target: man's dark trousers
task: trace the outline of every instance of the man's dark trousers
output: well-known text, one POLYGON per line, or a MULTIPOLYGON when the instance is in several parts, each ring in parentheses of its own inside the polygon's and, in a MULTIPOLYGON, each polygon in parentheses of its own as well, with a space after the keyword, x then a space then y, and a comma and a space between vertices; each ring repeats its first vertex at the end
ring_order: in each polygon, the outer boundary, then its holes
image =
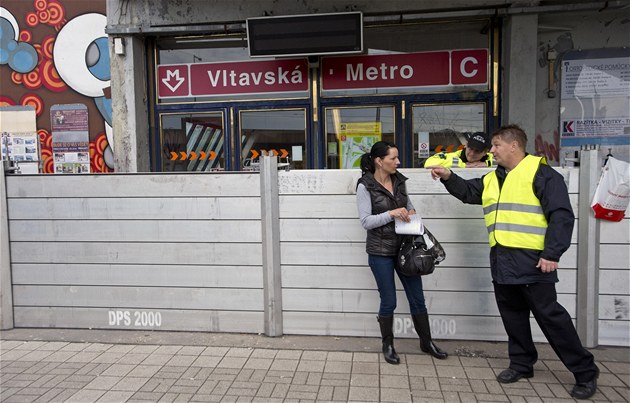
POLYGON ((596 376, 597 370, 593 355, 583 347, 577 333, 570 316, 564 307, 557 302, 557 296, 554 283, 537 283, 522 285, 506 285, 494 283, 495 296, 504 326, 509 338, 508 343, 508 349, 510 361, 510 368, 522 373, 527 373, 533 371, 533 366, 538 357, 532 337, 529 317, 531 312, 547 339, 550 345, 563 363, 574 375, 577 382, 588 382, 596 376))

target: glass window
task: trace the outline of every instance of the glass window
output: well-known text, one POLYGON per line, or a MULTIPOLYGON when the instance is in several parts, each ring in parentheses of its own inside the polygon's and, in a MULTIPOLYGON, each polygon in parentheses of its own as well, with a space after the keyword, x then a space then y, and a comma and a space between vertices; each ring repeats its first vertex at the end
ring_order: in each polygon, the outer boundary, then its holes
POLYGON ((241 155, 241 169, 245 171, 257 171, 260 154, 277 155, 279 167, 286 167, 286 169, 307 169, 306 128, 306 109, 291 109, 287 110, 264 110, 240 111, 241 155))
POLYGON ((413 145, 414 155, 413 167, 422 167, 427 157, 441 151, 454 151, 464 147, 466 142, 464 132, 485 132, 485 105, 480 103, 472 104, 413 105, 412 109, 413 127, 413 145))
POLYGON ((183 171, 213 171, 225 169, 224 152, 224 132, 223 115, 221 112, 192 114, 161 114, 161 145, 162 171, 166 172, 183 171))
POLYGON ((332 169, 348 169, 360 167, 360 156, 369 151, 372 145, 379 140, 395 143, 395 129, 394 120, 395 112, 393 106, 377 106, 375 107, 360 107, 326 108, 326 132, 325 136, 326 142, 327 168, 332 169))

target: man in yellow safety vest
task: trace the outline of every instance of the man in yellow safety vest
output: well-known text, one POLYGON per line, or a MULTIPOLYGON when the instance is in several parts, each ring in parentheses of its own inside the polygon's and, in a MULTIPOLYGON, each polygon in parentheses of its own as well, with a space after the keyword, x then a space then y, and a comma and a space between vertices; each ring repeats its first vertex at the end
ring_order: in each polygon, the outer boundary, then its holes
POLYGON ((529 319, 532 314, 555 352, 563 363, 573 374, 576 382, 570 395, 577 399, 588 399, 596 392, 599 370, 592 354, 583 347, 569 313, 558 303, 555 284, 558 280, 557 269, 561 255, 569 248, 575 219, 564 178, 546 163, 544 158, 526 154, 527 136, 521 128, 515 125, 501 127, 491 135, 491 151, 499 167, 480 178, 465 180, 447 168, 440 166, 428 166, 434 179, 439 178, 449 192, 466 204, 482 204, 490 245, 490 263, 495 297, 508 339, 509 368, 496 375, 500 383, 511 383, 534 375, 533 368, 538 356, 532 337, 529 319))

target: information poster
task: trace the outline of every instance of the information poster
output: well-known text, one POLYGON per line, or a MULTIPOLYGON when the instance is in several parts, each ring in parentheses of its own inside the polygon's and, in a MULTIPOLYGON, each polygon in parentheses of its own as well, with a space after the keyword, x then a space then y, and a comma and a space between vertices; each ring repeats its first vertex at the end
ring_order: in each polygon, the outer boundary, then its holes
POLYGON ((358 122, 356 123, 341 123, 339 132, 341 152, 340 153, 340 165, 341 169, 345 169, 360 168, 360 160, 362 155, 370 151, 373 144, 381 140, 381 122, 358 122))
POLYGON ((83 173, 90 173, 89 135, 88 128, 88 111, 86 106, 82 104, 68 104, 64 105, 53 105, 50 110, 51 116, 52 138, 52 149, 54 161, 54 171, 56 174, 83 173))
POLYGON ((627 161, 630 148, 630 49, 602 49, 598 50, 568 52, 563 58, 561 66, 561 103, 560 128, 561 164, 566 166, 568 161, 574 161, 580 148, 599 148, 602 159, 609 153, 620 159, 627 161))
POLYGON ((39 174, 40 148, 36 125, 36 113, 34 107, 29 105, 11 105, 9 106, 0 106, 0 159, 14 161, 17 168, 16 173, 25 174, 39 174))
POLYGON ((7 159, 12 161, 25 162, 35 162, 39 161, 39 143, 37 133, 33 132, 27 133, 16 133, 2 132, 0 135, 1 151, 2 159, 7 159))

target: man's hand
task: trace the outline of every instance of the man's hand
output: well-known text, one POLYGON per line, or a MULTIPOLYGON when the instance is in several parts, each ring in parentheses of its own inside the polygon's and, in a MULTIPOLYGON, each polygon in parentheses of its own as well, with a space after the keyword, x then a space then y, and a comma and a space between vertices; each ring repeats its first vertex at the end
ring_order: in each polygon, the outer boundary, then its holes
POLYGON ((542 269, 540 270, 544 273, 549 273, 554 271, 558 269, 558 262, 547 260, 543 258, 539 258, 539 261, 536 267, 542 269))
POLYGON ((451 170, 447 168, 440 166, 428 166, 427 169, 431 169, 431 174, 433 179, 436 180, 440 179, 444 180, 448 180, 449 179, 451 174, 451 170))

